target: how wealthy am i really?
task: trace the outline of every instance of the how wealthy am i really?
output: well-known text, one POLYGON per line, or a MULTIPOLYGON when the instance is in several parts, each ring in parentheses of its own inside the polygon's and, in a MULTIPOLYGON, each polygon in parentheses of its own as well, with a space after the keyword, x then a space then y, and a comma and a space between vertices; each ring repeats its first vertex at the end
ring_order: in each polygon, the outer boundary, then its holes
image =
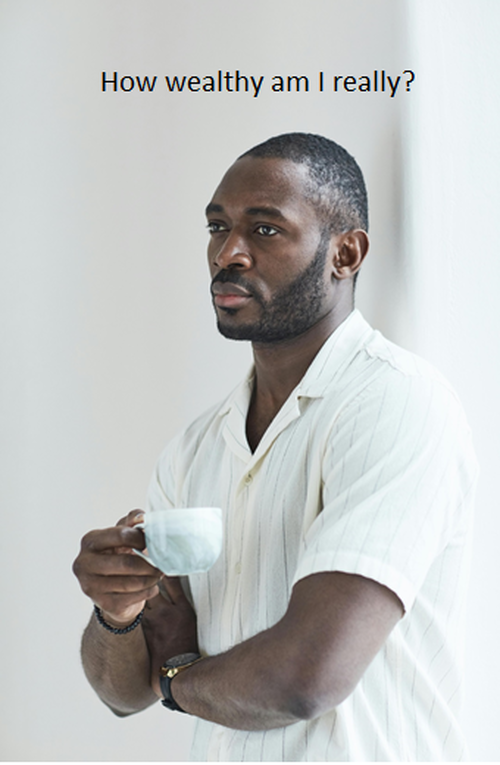
POLYGON ((273 93, 291 92, 296 93, 320 92, 347 93, 359 92, 364 93, 384 93, 393 98, 401 85, 400 92, 411 92, 411 85, 415 79, 415 74, 410 68, 397 75, 388 75, 385 70, 375 70, 371 73, 362 75, 342 74, 327 75, 322 70, 313 76, 305 75, 264 75, 242 74, 237 68, 234 72, 218 70, 216 74, 204 75, 183 74, 167 75, 160 77, 156 75, 120 75, 116 70, 112 74, 102 71, 101 92, 135 92, 149 93, 163 89, 170 93, 246 93, 256 98, 266 90, 273 93))

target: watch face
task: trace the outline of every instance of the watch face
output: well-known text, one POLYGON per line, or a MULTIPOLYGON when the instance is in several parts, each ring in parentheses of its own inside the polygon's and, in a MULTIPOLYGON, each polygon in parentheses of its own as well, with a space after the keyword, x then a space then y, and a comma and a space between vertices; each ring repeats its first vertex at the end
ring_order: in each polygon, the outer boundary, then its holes
POLYGON ((176 668, 195 661, 200 658, 200 654, 190 652, 178 655, 172 658, 165 662, 162 668, 176 668))

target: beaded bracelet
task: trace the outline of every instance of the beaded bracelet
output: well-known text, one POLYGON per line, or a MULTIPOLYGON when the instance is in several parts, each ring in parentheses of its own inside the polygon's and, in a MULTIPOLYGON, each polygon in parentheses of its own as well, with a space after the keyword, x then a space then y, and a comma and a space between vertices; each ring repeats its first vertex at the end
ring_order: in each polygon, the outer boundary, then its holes
POLYGON ((128 633, 135 629, 140 623, 143 617, 145 611, 144 607, 142 610, 131 624, 124 628, 115 628, 106 622, 99 607, 96 605, 94 605, 94 612, 98 621, 105 629, 114 634, 119 635, 128 633))

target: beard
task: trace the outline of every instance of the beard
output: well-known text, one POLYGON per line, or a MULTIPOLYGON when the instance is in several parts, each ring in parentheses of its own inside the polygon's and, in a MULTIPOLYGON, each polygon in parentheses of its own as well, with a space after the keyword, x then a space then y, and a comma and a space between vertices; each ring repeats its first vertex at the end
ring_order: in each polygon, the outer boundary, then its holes
MULTIPOLYGON (((219 272, 211 282, 226 282, 239 285, 248 291, 261 308, 260 318, 252 323, 236 325, 224 321, 223 317, 217 317, 217 328, 225 338, 269 344, 292 339, 302 334, 313 326, 321 317, 323 299, 327 293, 324 273, 329 244, 329 232, 325 230, 322 234, 318 248, 311 262, 291 283, 278 290, 268 302, 263 298, 238 270, 227 269, 219 272)), ((234 316, 238 309, 226 308, 221 310, 228 316, 234 316)))

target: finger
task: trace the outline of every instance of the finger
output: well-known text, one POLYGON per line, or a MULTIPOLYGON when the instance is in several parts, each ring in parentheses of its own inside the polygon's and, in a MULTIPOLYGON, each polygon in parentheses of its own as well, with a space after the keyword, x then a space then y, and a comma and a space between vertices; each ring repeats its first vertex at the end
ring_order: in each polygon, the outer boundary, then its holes
POLYGON ((132 527, 139 523, 143 522, 144 518, 144 510, 136 509, 131 511, 117 522, 116 526, 125 526, 132 527))
POLYGON ((82 550, 87 549, 97 552, 102 552, 106 550, 113 550, 120 547, 135 548, 141 550, 145 548, 145 538, 141 529, 134 529, 127 526, 116 526, 110 528, 91 531, 84 536, 81 543, 82 550))
POLYGON ((111 576, 115 575, 134 576, 147 576, 154 577, 157 582, 163 574, 151 564, 143 558, 137 555, 126 553, 107 554, 101 553, 95 553, 91 552, 82 553, 80 557, 80 567, 85 569, 86 572, 93 575, 98 575, 111 576))
POLYGON ((154 595, 158 593, 157 584, 162 576, 161 572, 153 568, 138 556, 130 555, 109 555, 84 552, 79 555, 73 565, 73 570, 84 593, 96 602, 101 595, 115 590, 120 591, 138 591, 155 587, 154 595), (115 584, 123 580, 117 588, 115 584))
POLYGON ((165 591, 171 602, 175 604, 181 601, 187 601, 187 599, 181 584, 181 579, 178 577, 173 577, 165 576, 161 581, 161 591, 165 591))
POLYGON ((157 586, 134 593, 106 593, 93 598, 93 602, 100 608, 102 612, 114 616, 118 621, 129 610, 136 606, 141 610, 144 606, 145 602, 150 598, 154 598, 158 591, 157 586))
POLYGON ((150 591, 154 590, 154 597, 158 596, 158 578, 139 576, 94 576, 91 589, 95 592, 100 592, 104 595, 121 594, 136 594, 141 595, 146 591, 150 591))
POLYGON ((99 575, 93 574, 84 569, 78 570, 75 567, 75 572, 79 580, 80 587, 85 594, 96 602, 103 596, 110 593, 136 592, 140 593, 144 590, 154 590, 154 595, 157 595, 159 591, 157 586, 159 580, 157 576, 141 576, 99 575))

